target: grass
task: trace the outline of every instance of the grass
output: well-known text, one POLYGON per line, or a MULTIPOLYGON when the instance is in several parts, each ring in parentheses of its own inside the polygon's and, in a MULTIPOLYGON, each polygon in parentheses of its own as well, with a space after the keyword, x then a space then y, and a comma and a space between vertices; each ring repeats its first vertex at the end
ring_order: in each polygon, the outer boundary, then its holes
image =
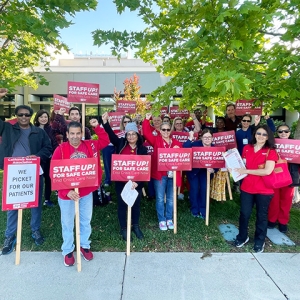
MULTIPOLYGON (((178 201, 178 233, 174 236, 173 231, 161 232, 158 228, 158 223, 156 215, 155 202, 151 201, 143 200, 141 204, 141 215, 140 226, 145 235, 145 239, 141 241, 133 237, 131 249, 136 252, 203 252, 207 251, 216 252, 251 252, 253 244, 255 213, 253 210, 249 228, 250 243, 241 249, 234 248, 232 244, 225 241, 218 229, 218 225, 229 223, 234 224, 238 227, 239 207, 239 196, 234 194, 234 201, 218 202, 212 201, 210 207, 210 225, 207 227, 202 219, 194 218, 190 215, 188 200, 182 201, 178 201)), ((117 216, 117 206, 113 184, 109 189, 113 197, 113 203, 103 207, 95 207, 93 215, 92 224, 91 246, 93 251, 119 251, 124 252, 126 249, 126 244, 121 238, 119 234, 119 226, 117 216)), ((22 246, 22 251, 59 251, 62 243, 60 217, 60 212, 56 197, 53 192, 51 198, 56 204, 54 208, 43 207, 42 224, 41 230, 47 241, 41 246, 37 247, 34 243, 31 237, 30 222, 30 210, 24 210, 23 215, 22 246)), ((299 228, 300 220, 300 208, 297 204, 291 211, 288 236, 296 243, 296 246, 276 246, 266 239, 266 243, 265 252, 300 252, 300 232, 299 228)), ((6 212, 0 211, 0 234, 4 238, 6 222, 6 212)), ((2 180, 3 172, 0 172, 0 182, 2 186, 2 180)))

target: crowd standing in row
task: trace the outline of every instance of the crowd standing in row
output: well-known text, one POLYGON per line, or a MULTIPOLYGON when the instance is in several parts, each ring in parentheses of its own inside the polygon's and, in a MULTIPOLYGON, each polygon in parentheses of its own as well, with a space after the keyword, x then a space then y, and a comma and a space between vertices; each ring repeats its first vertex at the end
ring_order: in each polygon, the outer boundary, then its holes
MULTIPOLYGON (((99 120, 91 119, 90 124, 99 140, 91 140, 91 132, 86 126, 83 131, 80 123, 81 113, 77 107, 72 107, 69 112, 69 123, 65 120, 63 110, 53 112, 51 126, 49 113, 43 109, 36 114, 34 126, 29 122, 33 112, 31 108, 25 105, 16 107, 15 112, 17 123, 13 125, 0 119, 0 135, 2 136, 0 166, 3 170, 3 157, 27 156, 28 157, 39 156, 41 160, 39 207, 32 209, 31 227, 33 239, 38 246, 45 242, 40 230, 41 220, 43 181, 41 176, 44 172, 45 184, 45 205, 52 206, 50 198, 51 190, 51 182, 49 176, 50 159, 99 157, 102 149, 105 174, 105 185, 111 185, 110 170, 112 153, 123 155, 152 155, 151 179, 148 185, 148 199, 155 199, 159 230, 163 231, 174 228, 173 219, 173 181, 172 172, 157 171, 157 162, 158 148, 205 147, 212 146, 213 133, 232 130, 236 132, 237 147, 245 161, 246 168, 235 170, 242 174, 247 174, 241 185, 241 206, 239 224, 239 233, 235 242, 236 247, 242 247, 248 240, 248 224, 253 206, 256 203, 257 217, 253 251, 262 252, 268 226, 273 229, 279 221, 279 230, 286 233, 293 192, 293 187, 299 185, 299 165, 290 165, 294 185, 273 191, 265 186, 262 177, 271 173, 278 158, 275 148, 274 138, 275 126, 272 120, 266 116, 267 125, 259 125, 261 117, 255 117, 254 125, 251 125, 252 115, 245 115, 241 118, 236 116, 234 104, 228 104, 226 110, 226 117, 217 117, 215 128, 208 128, 205 123, 206 111, 195 110, 190 121, 184 124, 184 120, 179 116, 172 121, 168 115, 161 118, 147 113, 142 123, 138 115, 134 121, 128 114, 122 117, 119 132, 114 132, 109 123, 110 119, 108 113, 104 113, 99 120), (171 136, 174 131, 179 132, 189 132, 189 139, 183 144, 171 136), (62 136, 63 143, 58 145, 57 136, 62 136), (199 134, 199 141, 193 137, 195 133, 199 134)), ((92 194, 97 188, 81 188, 77 194, 74 190, 59 190, 58 201, 60 207, 63 242, 62 251, 65 266, 74 265, 75 261, 73 254, 74 248, 73 232, 74 222, 74 201, 79 201, 80 207, 81 253, 86 260, 91 260, 93 256, 90 247, 91 222, 93 205, 92 194)), ((198 218, 205 218, 206 210, 206 169, 194 168, 186 173, 188 184, 191 216, 198 218)), ((16 242, 17 211, 8 211, 5 238, 2 254, 11 254, 16 242)), ((132 208, 132 230, 138 239, 143 239, 144 235, 139 224, 143 182, 133 182, 132 188, 138 190, 138 197, 132 208)), ((120 194, 126 182, 115 182, 118 207, 118 218, 120 226, 120 233, 123 239, 127 240, 126 213, 127 207, 120 194)), ((289 138, 290 128, 286 125, 280 125, 277 129, 277 133, 280 138, 289 138)), ((179 171, 176 182, 177 187, 184 185, 179 171)), ((212 178, 218 169, 208 169, 212 178)), ((185 199, 182 188, 178 199, 185 199)), ((100 167, 99 186, 102 179, 102 172, 100 167)))

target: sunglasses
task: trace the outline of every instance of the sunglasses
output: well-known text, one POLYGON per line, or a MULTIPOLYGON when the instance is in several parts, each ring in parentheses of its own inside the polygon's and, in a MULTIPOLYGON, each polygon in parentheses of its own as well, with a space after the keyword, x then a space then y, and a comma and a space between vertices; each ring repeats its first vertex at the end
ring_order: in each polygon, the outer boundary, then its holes
POLYGON ((27 117, 31 117, 31 114, 25 113, 21 114, 23 113, 17 114, 18 117, 23 117, 23 116, 27 117))
POLYGON ((290 133, 290 130, 278 130, 277 132, 280 134, 285 133, 290 133))
POLYGON ((268 135, 269 134, 258 132, 256 132, 256 135, 260 135, 258 136, 262 135, 263 137, 267 137, 268 135))
POLYGON ((252 121, 248 120, 242 120, 242 122, 246 122, 250 123, 252 121))
POLYGON ((164 131, 170 132, 172 130, 168 128, 169 129, 165 128, 162 128, 161 131, 162 131, 166 132, 164 131))

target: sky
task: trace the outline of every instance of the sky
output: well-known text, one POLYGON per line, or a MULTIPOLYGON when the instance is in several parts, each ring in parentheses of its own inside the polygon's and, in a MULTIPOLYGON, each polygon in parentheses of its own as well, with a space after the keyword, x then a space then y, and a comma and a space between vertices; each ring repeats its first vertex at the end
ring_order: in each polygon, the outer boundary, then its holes
POLYGON ((74 19, 70 19, 74 24, 68 28, 61 31, 61 40, 71 48, 71 52, 75 54, 90 54, 91 52, 94 54, 110 54, 109 46, 100 46, 102 47, 93 46, 93 40, 91 32, 97 29, 107 30, 111 30, 113 29, 121 31, 125 30, 130 31, 142 30, 145 26, 142 20, 138 17, 136 12, 131 12, 127 10, 121 15, 117 13, 116 5, 111 0, 98 0, 97 10, 77 13, 74 19))

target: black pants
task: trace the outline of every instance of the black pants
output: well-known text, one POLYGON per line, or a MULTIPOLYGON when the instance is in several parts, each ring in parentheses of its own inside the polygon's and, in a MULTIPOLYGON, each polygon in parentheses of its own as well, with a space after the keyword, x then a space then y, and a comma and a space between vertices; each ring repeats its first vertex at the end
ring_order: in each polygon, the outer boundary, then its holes
MULTIPOLYGON (((127 205, 123 200, 121 196, 121 193, 126 183, 122 182, 115 182, 115 186, 117 195, 118 205, 118 217, 121 229, 126 228, 127 226, 127 210, 128 206, 127 205)), ((141 188, 137 190, 138 192, 138 196, 133 206, 132 207, 132 220, 131 224, 134 225, 139 225, 140 211, 140 205, 142 194, 142 190, 141 188)))
POLYGON ((51 186, 50 171, 50 160, 47 160, 43 165, 43 174, 45 186, 44 191, 44 196, 45 200, 50 200, 51 192, 51 186))
POLYGON ((269 205, 273 195, 254 194, 250 194, 241 190, 241 198, 240 196, 241 202, 239 224, 239 233, 236 238, 239 241, 243 242, 247 239, 248 235, 248 227, 249 221, 252 211, 254 204, 256 204, 256 224, 255 231, 254 244, 261 247, 264 243, 267 232, 268 216, 268 211, 269 205))

